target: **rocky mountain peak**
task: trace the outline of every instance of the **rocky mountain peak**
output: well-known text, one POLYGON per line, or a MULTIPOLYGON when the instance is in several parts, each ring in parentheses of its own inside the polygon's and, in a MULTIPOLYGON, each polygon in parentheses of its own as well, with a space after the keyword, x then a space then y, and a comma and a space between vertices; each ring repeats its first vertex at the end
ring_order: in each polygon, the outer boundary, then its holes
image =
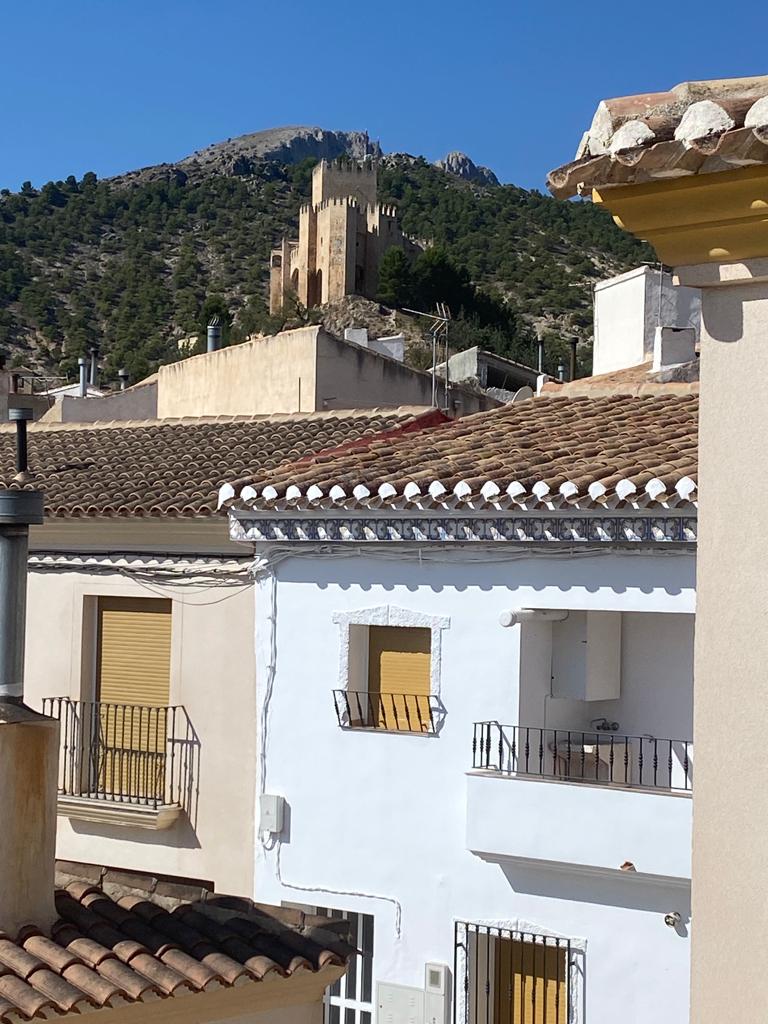
POLYGON ((493 171, 486 167, 477 165, 467 154, 459 151, 452 151, 442 160, 436 161, 436 166, 447 172, 465 180, 485 185, 499 185, 499 181, 493 171))
POLYGON ((178 166, 187 169, 193 167, 216 173, 248 173, 255 162, 266 161, 287 164, 298 163, 308 158, 332 160, 342 156, 358 159, 381 157, 381 150, 377 141, 372 141, 367 132, 355 131, 348 132, 327 130, 318 127, 292 126, 265 130, 244 135, 214 144, 196 152, 178 162, 178 166))

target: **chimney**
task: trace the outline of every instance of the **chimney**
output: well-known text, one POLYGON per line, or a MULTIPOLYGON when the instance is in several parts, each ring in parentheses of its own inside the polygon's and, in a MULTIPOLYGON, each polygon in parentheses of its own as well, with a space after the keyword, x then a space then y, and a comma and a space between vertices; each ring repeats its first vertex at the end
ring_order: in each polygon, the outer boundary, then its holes
POLYGON ((216 351, 220 346, 222 334, 222 330, 219 317, 214 315, 209 322, 207 329, 207 352, 216 351))
POLYGON ((575 381, 577 377, 577 353, 578 339, 572 338, 570 341, 570 380, 575 381))
POLYGON ((657 327, 655 332, 652 370, 657 371, 691 362, 696 358, 695 346, 696 342, 696 330, 691 328, 657 327))
POLYGON ((125 368, 121 368, 123 369, 118 370, 118 376, 120 384, 120 390, 123 391, 126 389, 129 378, 129 373, 125 368))
MULTIPOLYGON (((23 925, 31 923, 46 932, 57 918, 53 902, 59 747, 59 722, 35 712, 23 703, 24 655, 29 525, 43 523, 43 500, 41 491, 22 489, 0 491, 0 780, 0 930, 14 939, 23 925)), ((31 418, 31 409, 11 409, 9 414, 17 427, 17 483, 22 487, 31 480, 27 467, 26 421, 31 418)))
POLYGON ((83 398, 87 396, 87 375, 86 360, 83 356, 78 358, 79 376, 79 397, 83 398))
POLYGON ((90 385, 94 387, 97 385, 98 373, 98 366, 97 362, 98 356, 98 350, 95 346, 90 349, 90 366, 89 381, 90 385))

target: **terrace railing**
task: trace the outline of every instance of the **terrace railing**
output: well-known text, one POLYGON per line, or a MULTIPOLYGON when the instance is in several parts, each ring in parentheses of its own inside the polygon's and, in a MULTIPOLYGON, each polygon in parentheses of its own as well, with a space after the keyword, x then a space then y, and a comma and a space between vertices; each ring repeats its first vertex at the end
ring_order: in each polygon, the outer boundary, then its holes
POLYGON ((444 714, 440 700, 436 696, 349 690, 342 689, 333 691, 336 715, 339 725, 343 728, 375 729, 426 734, 433 734, 438 731, 444 714))
POLYGON ((184 707, 177 706, 162 707, 92 701, 78 701, 63 697, 50 697, 43 700, 43 713, 59 719, 61 732, 59 776, 59 795, 149 807, 176 806, 189 809, 193 790, 198 741, 184 707))
POLYGON ((664 739, 648 735, 630 736, 613 733, 503 725, 495 721, 475 722, 472 746, 472 767, 508 775, 524 775, 579 782, 637 787, 682 792, 691 792, 693 777, 693 743, 686 740, 664 739))

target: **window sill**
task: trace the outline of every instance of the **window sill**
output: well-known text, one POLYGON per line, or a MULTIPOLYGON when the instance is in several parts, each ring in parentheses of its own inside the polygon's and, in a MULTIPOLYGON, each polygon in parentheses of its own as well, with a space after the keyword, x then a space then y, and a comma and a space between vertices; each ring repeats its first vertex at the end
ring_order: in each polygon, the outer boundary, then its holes
POLYGON ((437 730, 433 729, 428 730, 390 729, 376 726, 358 725, 353 725, 342 723, 341 728, 347 732, 359 732, 377 734, 407 736, 414 736, 428 738, 436 738, 437 734, 437 730))
POLYGON ((123 803, 84 796, 60 796, 58 798, 58 814, 72 819, 121 826, 145 828, 153 830, 165 830, 173 825, 181 813, 181 807, 177 805, 161 805, 156 808, 138 804, 123 803))

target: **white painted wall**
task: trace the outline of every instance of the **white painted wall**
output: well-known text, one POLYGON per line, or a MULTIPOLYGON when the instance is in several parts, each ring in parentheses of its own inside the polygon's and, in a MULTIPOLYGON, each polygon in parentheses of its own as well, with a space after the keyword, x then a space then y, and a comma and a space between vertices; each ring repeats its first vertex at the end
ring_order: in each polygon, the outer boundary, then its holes
MULTIPOLYGON (((520 552, 513 559, 475 547, 469 552, 452 549, 443 563, 399 554, 343 551, 328 559, 308 553, 277 564, 276 577, 261 578, 256 596, 259 747, 266 791, 283 795, 289 807, 282 841, 256 845, 255 896, 264 902, 304 902, 375 914, 375 980, 422 987, 426 960, 453 964, 454 921, 525 923, 525 928, 567 936, 586 947, 586 1001, 574 1019, 594 1024, 615 1020, 619 1005, 622 1024, 676 1024, 688 1016, 688 882, 605 868, 613 827, 610 808, 594 802, 579 845, 579 864, 554 863, 564 848, 541 833, 538 845, 520 844, 520 860, 504 849, 474 855, 467 846, 467 796, 473 722, 490 719, 515 723, 521 706, 521 627, 502 629, 497 618, 506 607, 547 607, 622 611, 628 613, 623 658, 622 724, 649 733, 675 711, 675 729, 689 722, 690 710, 676 707, 690 700, 691 616, 694 609, 694 556, 678 552, 604 552, 566 557, 520 552), (330 694, 339 684, 341 618, 383 605, 450 620, 441 633, 440 693, 447 716, 438 737, 340 730, 330 694), (664 925, 663 915, 673 909, 682 914, 680 933, 664 925), (659 707, 654 703, 666 687, 681 691, 659 707), (642 689, 651 679, 655 690, 644 699, 642 689)), ((669 801, 673 842, 688 842, 687 798, 632 794, 635 835, 656 816, 660 801, 669 801)), ((496 778, 483 781, 502 799, 511 834, 518 810, 531 814, 529 790, 549 785, 496 778)), ((523 682, 549 672, 544 642, 523 648, 523 682)), ((554 789, 588 801, 586 788, 551 783, 554 789)), ((531 624, 527 636, 545 636, 540 624, 531 624)), ((531 714, 544 703, 533 693, 531 714)))
POLYGON ((673 285, 671 275, 662 275, 661 307, 659 307, 659 270, 644 266, 601 282, 595 285, 593 371, 596 375, 639 365, 652 359, 654 352, 654 336, 656 327, 694 327, 698 340, 701 315, 700 289, 673 285))

